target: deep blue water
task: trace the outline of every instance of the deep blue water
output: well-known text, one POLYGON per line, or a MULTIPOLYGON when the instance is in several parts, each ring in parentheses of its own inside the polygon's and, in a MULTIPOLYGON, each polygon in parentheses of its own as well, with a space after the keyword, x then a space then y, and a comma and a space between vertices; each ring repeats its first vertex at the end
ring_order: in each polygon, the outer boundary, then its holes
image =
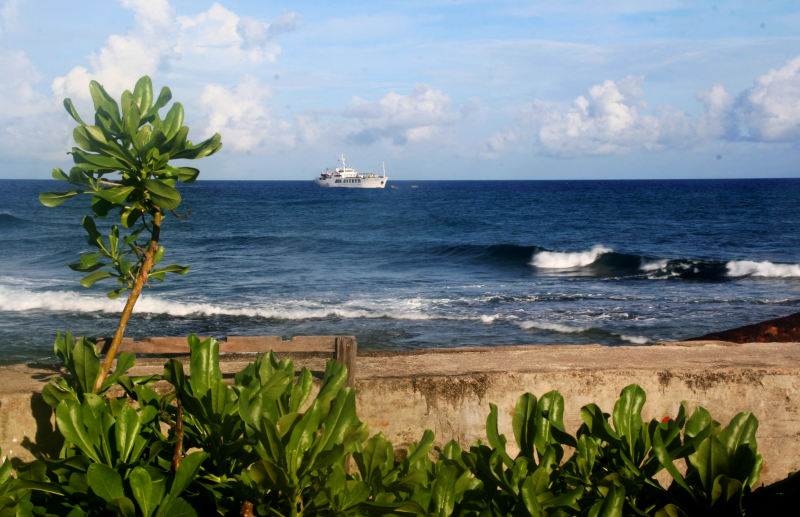
MULTIPOLYGON (((786 315, 800 310, 800 179, 768 180, 618 181, 450 181, 390 182, 397 190, 322 189, 311 182, 199 182, 184 188, 181 210, 192 209, 189 219, 166 218, 161 239, 167 250, 164 263, 190 264, 191 273, 152 284, 138 304, 127 333, 133 337, 197 334, 213 336, 355 334, 362 349, 486 345, 567 344, 641 345, 684 338, 786 315)), ((77 198, 55 209, 38 204, 38 192, 64 189, 57 181, 0 180, 0 362, 19 362, 49 358, 55 333, 67 330, 75 334, 106 335, 112 332, 123 301, 106 299, 102 283, 85 290, 78 283, 82 275, 66 268, 87 247, 80 219, 88 210, 88 197, 77 198)))

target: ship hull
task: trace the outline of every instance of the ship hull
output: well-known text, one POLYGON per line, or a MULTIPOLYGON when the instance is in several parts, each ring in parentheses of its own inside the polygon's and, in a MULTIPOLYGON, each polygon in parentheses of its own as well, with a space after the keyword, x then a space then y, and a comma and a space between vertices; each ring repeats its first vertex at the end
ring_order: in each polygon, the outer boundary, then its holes
POLYGON ((385 188, 388 178, 381 177, 367 178, 333 178, 318 178, 314 180, 316 184, 323 187, 336 188, 366 188, 370 189, 385 188))

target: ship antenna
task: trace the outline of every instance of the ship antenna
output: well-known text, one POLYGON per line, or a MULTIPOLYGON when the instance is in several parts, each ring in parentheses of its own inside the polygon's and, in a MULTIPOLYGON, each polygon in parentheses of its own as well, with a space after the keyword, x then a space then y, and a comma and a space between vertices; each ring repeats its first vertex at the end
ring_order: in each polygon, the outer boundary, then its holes
POLYGON ((386 176, 385 166, 385 162, 382 162, 383 177, 385 178, 386 176))

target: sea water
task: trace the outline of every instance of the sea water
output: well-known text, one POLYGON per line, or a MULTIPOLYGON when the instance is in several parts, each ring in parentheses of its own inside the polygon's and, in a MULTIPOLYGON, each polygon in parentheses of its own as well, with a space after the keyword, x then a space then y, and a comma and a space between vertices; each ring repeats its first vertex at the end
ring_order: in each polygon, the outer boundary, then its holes
MULTIPOLYGON (((574 344, 648 345, 658 341, 683 339, 798 312, 800 304, 800 179, 633 181, 444 181, 388 182, 397 189, 324 189, 309 181, 226 182, 205 180, 183 187, 180 213, 191 212, 186 220, 167 215, 163 227, 164 263, 191 265, 189 274, 151 283, 137 304, 126 334, 131 337, 200 335, 221 338, 231 335, 356 335, 360 349, 411 349, 423 347, 574 344)), ((115 284, 100 282, 89 290, 78 285, 82 275, 65 266, 90 249, 80 222, 88 208, 89 196, 75 198, 56 208, 42 207, 36 198, 41 191, 65 189, 56 181, 0 180, 0 359, 3 363, 47 360, 57 331, 92 336, 112 335, 124 301, 104 296, 115 284)))

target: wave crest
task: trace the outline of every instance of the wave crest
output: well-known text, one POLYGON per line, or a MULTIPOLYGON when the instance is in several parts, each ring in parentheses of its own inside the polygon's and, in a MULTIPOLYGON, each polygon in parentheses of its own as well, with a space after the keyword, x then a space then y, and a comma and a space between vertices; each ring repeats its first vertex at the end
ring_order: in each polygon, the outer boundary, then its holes
POLYGON ((539 268, 546 269, 570 269, 589 266, 597 261, 598 257, 605 254, 614 252, 613 250, 601 245, 595 245, 591 250, 576 252, 540 251, 534 254, 529 265, 539 268))
POLYGON ((800 277, 800 265, 796 264, 778 264, 768 261, 757 262, 753 261, 742 260, 740 261, 730 261, 726 265, 728 277, 743 277, 745 276, 771 278, 789 278, 800 277))

